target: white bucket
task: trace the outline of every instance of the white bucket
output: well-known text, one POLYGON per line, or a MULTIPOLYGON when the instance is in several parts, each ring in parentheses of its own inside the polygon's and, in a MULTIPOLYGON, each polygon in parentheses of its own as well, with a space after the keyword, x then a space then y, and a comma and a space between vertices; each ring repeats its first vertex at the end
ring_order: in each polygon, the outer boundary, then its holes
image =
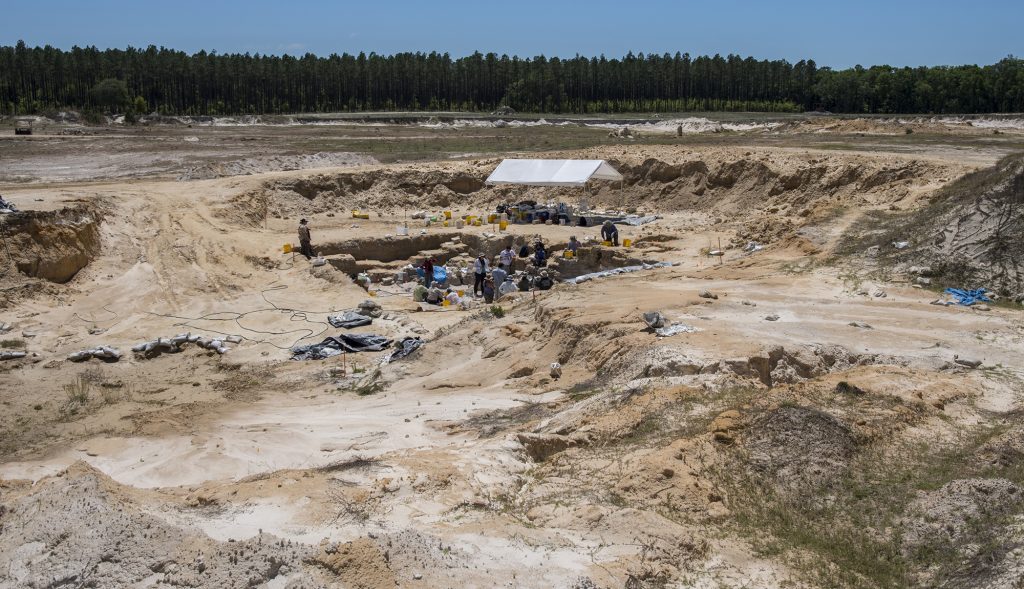
POLYGON ((397 226, 396 229, 396 234, 400 236, 406 236, 409 234, 408 227, 404 226, 397 226))

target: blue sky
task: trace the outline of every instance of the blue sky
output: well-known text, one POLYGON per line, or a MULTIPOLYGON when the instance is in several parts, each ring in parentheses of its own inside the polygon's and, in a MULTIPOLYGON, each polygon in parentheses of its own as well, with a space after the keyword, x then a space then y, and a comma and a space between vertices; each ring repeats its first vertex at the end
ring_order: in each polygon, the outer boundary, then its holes
POLYGON ((911 0, 808 1, 748 0, 606 1, 507 0, 500 2, 453 0, 272 1, 254 0, 243 2, 176 0, 162 2, 101 0, 7 1, 0 18, 0 44, 13 44, 22 38, 30 45, 117 47, 159 45, 192 52, 202 49, 229 52, 315 54, 436 50, 458 56, 478 50, 527 56, 619 55, 632 52, 751 55, 758 58, 815 59, 821 66, 848 67, 856 64, 933 65, 995 62, 1009 54, 1024 56, 1024 0, 927 1, 911 0))

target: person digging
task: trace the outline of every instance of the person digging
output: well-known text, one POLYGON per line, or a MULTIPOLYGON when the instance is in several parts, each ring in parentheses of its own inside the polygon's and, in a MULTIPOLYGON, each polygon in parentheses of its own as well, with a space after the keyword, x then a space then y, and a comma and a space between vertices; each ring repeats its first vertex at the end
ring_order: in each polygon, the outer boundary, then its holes
POLYGON ((605 221, 603 225, 602 224, 601 234, 603 241, 611 242, 613 246, 617 247, 619 244, 617 227, 610 221, 605 221))

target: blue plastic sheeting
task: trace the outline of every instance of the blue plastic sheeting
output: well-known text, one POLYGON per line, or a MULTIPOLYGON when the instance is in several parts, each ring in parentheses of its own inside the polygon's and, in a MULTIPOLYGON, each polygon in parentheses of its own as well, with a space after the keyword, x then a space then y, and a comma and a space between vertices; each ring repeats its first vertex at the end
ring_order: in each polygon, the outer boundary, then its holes
MULTIPOLYGON (((440 283, 444 283, 448 278, 446 266, 439 265, 434 267, 433 274, 433 282, 440 283)), ((423 279, 425 272, 422 267, 417 267, 416 272, 419 277, 423 279)))
POLYGON ((990 300, 986 295, 986 289, 978 289, 970 290, 962 289, 946 288, 945 292, 951 295, 955 300, 957 304, 968 306, 972 305, 977 302, 990 302, 990 300))

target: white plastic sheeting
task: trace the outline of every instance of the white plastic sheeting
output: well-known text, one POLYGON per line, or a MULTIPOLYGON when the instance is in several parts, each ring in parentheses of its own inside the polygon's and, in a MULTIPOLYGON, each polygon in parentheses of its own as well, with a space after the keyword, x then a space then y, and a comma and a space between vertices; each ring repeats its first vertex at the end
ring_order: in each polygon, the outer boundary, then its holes
POLYGON ((572 284, 578 284, 599 278, 603 278, 623 274, 677 265, 679 263, 665 262, 658 263, 627 266, 586 274, 573 278, 567 278, 564 282, 572 284))
POLYGON ((532 159, 507 159, 502 161, 485 182, 490 185, 497 184, 510 184, 555 187, 559 186, 572 187, 581 187, 587 182, 593 180, 622 181, 623 176, 604 160, 554 160, 532 159))

